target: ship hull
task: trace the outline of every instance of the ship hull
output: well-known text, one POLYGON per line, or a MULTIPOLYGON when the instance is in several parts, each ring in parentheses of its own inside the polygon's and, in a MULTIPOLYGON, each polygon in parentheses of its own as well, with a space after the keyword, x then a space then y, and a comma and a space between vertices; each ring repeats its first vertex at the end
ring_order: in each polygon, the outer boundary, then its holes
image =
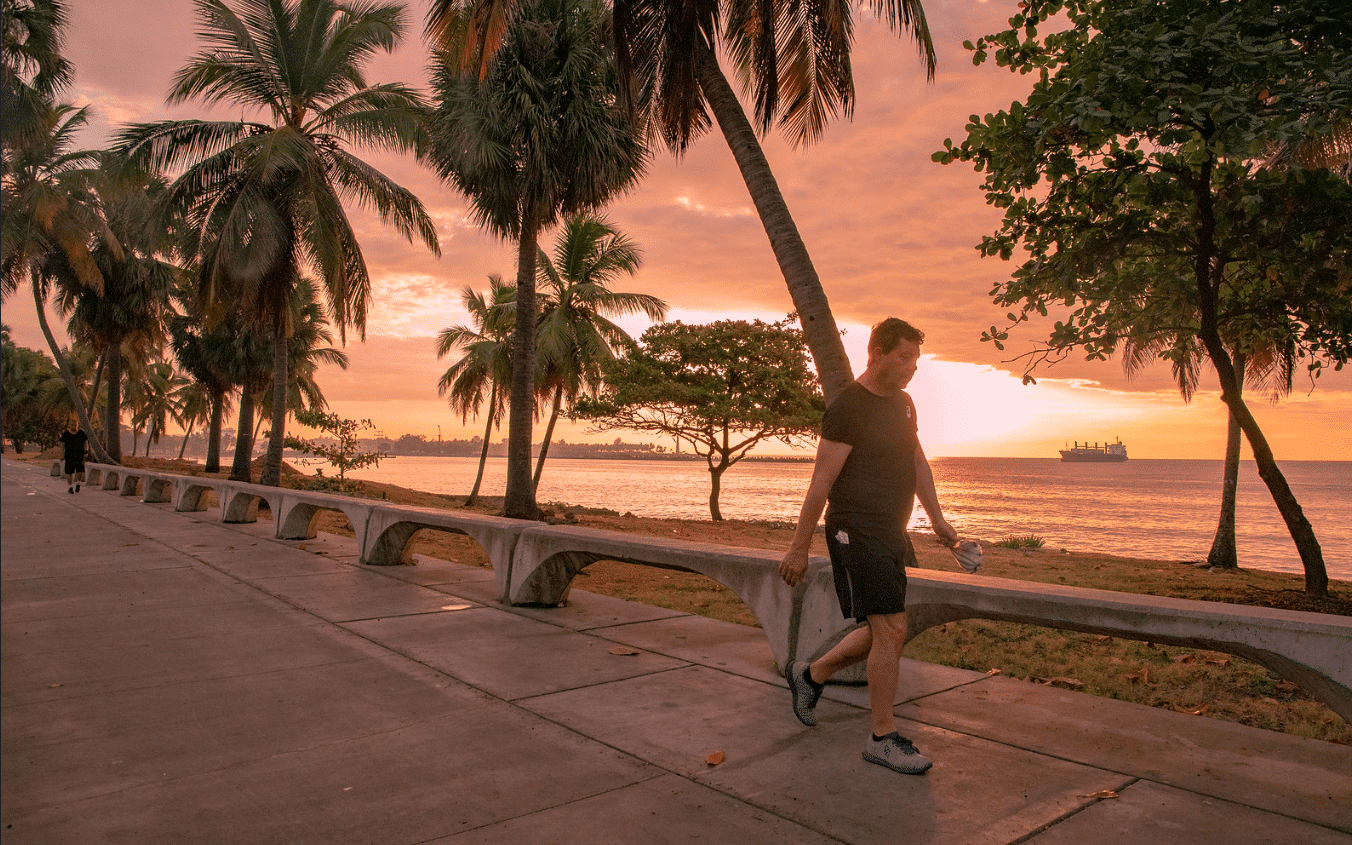
POLYGON ((1129 458, 1125 455, 1114 454, 1095 451, 1086 452, 1082 451, 1060 450, 1062 462, 1109 463, 1124 462, 1129 458))

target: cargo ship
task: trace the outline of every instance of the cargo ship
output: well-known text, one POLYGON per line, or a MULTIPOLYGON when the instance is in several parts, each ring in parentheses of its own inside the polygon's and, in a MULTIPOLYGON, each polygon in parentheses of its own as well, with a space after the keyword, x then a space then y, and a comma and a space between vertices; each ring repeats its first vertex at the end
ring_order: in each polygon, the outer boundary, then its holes
POLYGON ((1119 439, 1114 443, 1105 443, 1100 446, 1096 441, 1092 446, 1087 442, 1083 445, 1076 442, 1072 447, 1060 450, 1062 462, 1125 462, 1128 458, 1126 447, 1119 439))

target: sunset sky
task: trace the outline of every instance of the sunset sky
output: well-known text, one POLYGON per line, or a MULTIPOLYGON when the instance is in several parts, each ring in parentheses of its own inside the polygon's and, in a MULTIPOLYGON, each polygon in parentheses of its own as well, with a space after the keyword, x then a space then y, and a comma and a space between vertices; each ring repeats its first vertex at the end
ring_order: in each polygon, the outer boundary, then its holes
MULTIPOLYGON (((939 166, 929 159, 946 138, 963 139, 968 115, 999 110, 1026 93, 1031 82, 992 65, 974 67, 961 42, 1001 29, 1016 5, 1005 0, 925 0, 940 65, 935 82, 926 83, 913 45, 861 16, 853 65, 859 97, 852 121, 839 121, 813 146, 797 150, 773 135, 765 141, 767 154, 822 280, 857 373, 863 369, 868 326, 885 315, 903 316, 926 332, 925 359, 910 390, 920 410, 922 440, 929 455, 1053 456, 1068 440, 1123 440, 1136 458, 1221 458, 1226 417, 1212 378, 1189 404, 1183 404, 1164 364, 1126 380, 1119 362, 1097 363, 1069 360, 1040 372, 1035 387, 1020 384, 1021 364, 1009 360, 1045 336, 1045 328, 1019 327, 1004 353, 979 341, 981 330, 1004 320, 988 294, 1013 265, 979 257, 974 245, 999 226, 1000 214, 985 204, 978 176, 966 165, 939 166)), ((482 422, 462 423, 436 394, 436 382, 452 359, 437 361, 433 339, 440 327, 468 321, 458 302, 464 287, 486 288, 489 273, 514 277, 514 248, 479 231, 468 218, 466 202, 413 160, 368 152, 364 156, 421 197, 439 228, 443 256, 437 258, 355 209, 352 215, 375 283, 365 341, 348 337, 349 370, 324 370, 319 380, 334 410, 346 417, 369 418, 388 436, 468 437, 481 433, 482 422)), ((722 135, 702 137, 681 161, 659 150, 642 182, 606 211, 643 249, 643 269, 616 288, 655 294, 669 301, 672 318, 694 323, 726 318, 781 319, 793 305, 722 135)), ((170 109, 163 104, 172 76, 199 47, 189 0, 82 0, 72 3, 66 53, 75 66, 74 102, 93 106, 87 146, 104 146, 117 124, 166 118, 239 116, 191 104, 170 109)), ((1258 394, 1249 397, 1279 459, 1352 459, 1352 374, 1329 372, 1314 389, 1302 372, 1291 395, 1274 405, 1258 394)), ((427 50, 420 36, 426 0, 410 3, 409 34, 399 49, 368 67, 368 82, 404 81, 424 86, 427 50)), ((22 346, 45 349, 26 290, 5 302, 3 318, 22 346)), ((557 435, 569 440, 595 439, 582 426, 562 427, 557 435)), ((636 337, 646 323, 627 321, 636 337)))

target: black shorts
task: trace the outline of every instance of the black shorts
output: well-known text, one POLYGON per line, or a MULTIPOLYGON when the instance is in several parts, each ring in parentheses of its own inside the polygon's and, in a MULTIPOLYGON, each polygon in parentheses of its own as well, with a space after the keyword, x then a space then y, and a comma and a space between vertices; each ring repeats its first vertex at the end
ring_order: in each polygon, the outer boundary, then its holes
POLYGON ((868 616, 900 613, 905 611, 906 580, 905 567, 918 565, 914 551, 905 530, 894 527, 852 523, 845 519, 828 516, 826 523, 826 537, 838 599, 844 616, 863 623, 868 616))
POLYGON ((64 475, 71 475, 83 473, 86 471, 83 459, 78 460, 65 460, 64 465, 64 475))

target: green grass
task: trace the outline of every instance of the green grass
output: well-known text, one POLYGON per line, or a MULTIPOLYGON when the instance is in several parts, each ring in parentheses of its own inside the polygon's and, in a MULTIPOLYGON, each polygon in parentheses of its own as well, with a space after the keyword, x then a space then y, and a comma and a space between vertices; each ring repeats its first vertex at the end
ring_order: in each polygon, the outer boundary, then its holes
POLYGON ((1037 535, 1030 534, 1022 536, 1009 536, 998 542, 995 545, 1011 549, 1037 549, 1042 548, 1045 544, 1045 540, 1037 535))

